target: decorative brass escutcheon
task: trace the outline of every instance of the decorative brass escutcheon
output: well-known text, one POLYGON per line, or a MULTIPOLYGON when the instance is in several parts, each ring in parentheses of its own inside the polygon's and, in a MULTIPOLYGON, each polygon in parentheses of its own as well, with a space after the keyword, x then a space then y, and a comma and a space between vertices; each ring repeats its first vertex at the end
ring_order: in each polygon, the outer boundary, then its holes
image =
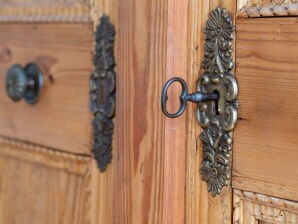
POLYGON ((230 181, 231 163, 230 159, 232 152, 232 137, 230 133, 235 127, 237 120, 238 98, 238 87, 237 82, 231 71, 234 65, 232 55, 232 46, 234 26, 232 20, 228 15, 225 9, 218 7, 212 11, 204 29, 205 37, 204 56, 202 64, 204 71, 202 75, 198 78, 197 92, 190 94, 187 93, 187 85, 185 81, 176 77, 169 80, 165 85, 162 91, 161 102, 162 111, 167 117, 174 118, 180 116, 185 109, 188 101, 197 103, 197 111, 196 113, 198 122, 203 129, 200 137, 202 144, 202 163, 200 171, 202 179, 207 183, 208 191, 214 196, 220 193, 223 187, 229 185, 230 181), (166 108, 167 96, 167 90, 171 83, 178 81, 182 86, 182 92, 180 96, 181 105, 177 113, 173 114, 168 113, 166 108))
POLYGON ((116 31, 108 16, 104 15, 100 18, 100 22, 96 28, 95 37, 95 53, 93 61, 94 69, 90 77, 90 91, 89 108, 93 115, 92 126, 93 124, 93 149, 92 147, 93 156, 97 163, 98 168, 103 172, 112 159, 112 149, 113 131, 114 127, 113 118, 115 114, 115 102, 116 80, 114 49, 114 44, 116 31))
POLYGON ((42 89, 43 83, 43 79, 41 71, 35 63, 28 63, 23 70, 22 65, 16 64, 12 65, 9 69, 7 73, 6 80, 6 90, 8 95, 13 101, 17 102, 24 98, 27 103, 32 104, 36 103, 40 95, 42 89))

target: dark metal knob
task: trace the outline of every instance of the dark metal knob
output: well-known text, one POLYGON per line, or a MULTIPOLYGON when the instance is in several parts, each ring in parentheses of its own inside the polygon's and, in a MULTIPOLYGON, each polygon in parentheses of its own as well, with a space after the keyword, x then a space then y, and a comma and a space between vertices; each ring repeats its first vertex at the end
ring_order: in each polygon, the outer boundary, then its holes
POLYGON ((207 100, 218 100, 219 96, 217 93, 205 93, 197 92, 190 94, 188 94, 188 88, 186 82, 182 79, 178 77, 174 77, 167 81, 163 88, 161 98, 161 104, 162 110, 165 115, 170 118, 175 118, 180 116, 185 110, 187 105, 187 101, 192 101, 190 102, 198 103, 207 100), (177 112, 173 114, 169 113, 166 108, 166 104, 168 99, 167 92, 168 89, 170 85, 175 82, 179 82, 180 83, 182 87, 182 91, 179 98, 180 100, 180 106, 177 112))
POLYGON ((23 69, 19 64, 15 64, 11 66, 7 73, 6 80, 6 88, 8 96, 14 101, 17 102, 24 98, 25 101, 30 104, 34 104, 38 100, 43 84, 43 79, 41 71, 35 63, 30 63, 23 69))

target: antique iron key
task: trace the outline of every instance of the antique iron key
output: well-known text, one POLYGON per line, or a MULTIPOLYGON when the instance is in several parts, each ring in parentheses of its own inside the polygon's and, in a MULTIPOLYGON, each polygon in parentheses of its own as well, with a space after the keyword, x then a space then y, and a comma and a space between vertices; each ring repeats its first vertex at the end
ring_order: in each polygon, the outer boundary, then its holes
POLYGON ((187 106, 187 101, 194 102, 192 103, 197 103, 208 100, 218 100, 219 96, 217 93, 206 93, 198 92, 200 91, 190 94, 188 94, 188 88, 186 82, 182 79, 178 77, 174 77, 167 81, 163 88, 162 92, 161 103, 162 110, 165 115, 170 118, 175 118, 180 116, 185 110, 187 106), (179 96, 180 102, 180 106, 177 112, 173 114, 169 113, 166 108, 166 104, 168 99, 167 92, 167 91, 171 84, 175 83, 173 82, 178 82, 181 84, 182 90, 180 97, 179 96))

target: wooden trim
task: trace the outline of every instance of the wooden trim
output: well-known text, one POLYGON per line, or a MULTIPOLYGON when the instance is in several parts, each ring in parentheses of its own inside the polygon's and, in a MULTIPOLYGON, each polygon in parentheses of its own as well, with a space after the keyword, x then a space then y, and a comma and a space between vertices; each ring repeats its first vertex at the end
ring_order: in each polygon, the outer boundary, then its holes
POLYGON ((267 3, 263 0, 264 1, 258 1, 256 4, 255 2, 251 0, 252 1, 239 1, 238 4, 239 11, 237 13, 237 17, 240 18, 262 17, 283 16, 291 16, 298 15, 298 3, 294 3, 297 1, 291 0, 286 0, 274 1, 277 3, 271 2, 273 3, 267 3))
POLYGON ((274 197, 269 196, 246 191, 234 189, 233 208, 234 208, 233 217, 233 224, 248 223, 261 223, 265 222, 274 223, 288 223, 286 224, 295 223, 298 219, 298 202, 291 201, 274 197))
POLYGON ((77 155, 55 150, 51 149, 41 146, 37 146, 32 144, 26 143, 20 141, 9 139, 0 136, 0 157, 12 157, 19 160, 27 161, 31 163, 36 163, 55 169, 57 169, 83 176, 87 174, 89 170, 89 163, 92 157, 86 156, 77 155))
POLYGON ((40 6, 0 6, 0 22, 90 22, 92 17, 91 16, 90 5, 84 5, 62 6, 52 6, 50 5, 40 6))

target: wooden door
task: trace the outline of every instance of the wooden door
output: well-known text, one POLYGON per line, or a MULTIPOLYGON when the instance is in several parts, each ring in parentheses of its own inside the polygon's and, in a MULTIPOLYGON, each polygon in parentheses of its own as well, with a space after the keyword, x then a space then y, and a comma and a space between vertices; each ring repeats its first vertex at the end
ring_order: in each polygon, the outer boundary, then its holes
MULTIPOLYGON (((215 198, 209 195, 205 183, 201 181, 199 172, 201 159, 200 150, 200 144, 197 138, 200 130, 195 117, 195 106, 190 105, 185 114, 177 119, 168 119, 162 113, 160 105, 161 91, 165 81, 177 75, 186 80, 189 85, 190 91, 195 91, 198 75, 202 70, 200 65, 202 60, 204 40, 203 28, 211 10, 220 4, 216 1, 144 0, 125 0, 119 2, 118 47, 117 107, 116 122, 117 147, 113 150, 117 151, 114 163, 114 188, 113 223, 120 223, 210 223, 222 223, 231 221, 232 211, 232 191, 230 187, 225 188, 220 196, 215 198)), ((169 110, 175 110, 180 92, 178 87, 169 91, 169 110)), ((236 9, 236 5, 231 1, 223 1, 221 5, 233 13, 236 9)))
MULTIPOLYGON (((145 1, 141 2, 125 1, 119 7, 119 62, 118 71, 121 77, 117 84, 122 88, 118 96, 123 104, 118 108, 123 116, 116 118, 119 156, 115 171, 116 175, 116 194, 120 205, 115 207, 116 223, 206 223, 210 224, 235 223, 297 223, 297 157, 296 153, 297 137, 296 69, 296 27, 297 3, 293 1, 145 1), (233 50, 234 66, 232 72, 238 80, 239 92, 239 100, 238 123, 234 132, 231 178, 228 186, 223 188, 220 194, 213 198, 207 190, 206 183, 201 180, 200 170, 202 158, 200 141, 198 137, 201 130, 195 116, 196 105, 189 105, 185 114, 176 119, 170 119, 160 116, 160 91, 165 81, 175 76, 184 78, 193 92, 196 90, 196 82, 203 71, 201 66, 204 50, 204 27, 209 15, 217 6, 225 8, 233 20, 235 27, 233 50)), ((175 88, 169 95, 169 109, 173 111, 177 106, 175 102, 181 90, 175 88)))

